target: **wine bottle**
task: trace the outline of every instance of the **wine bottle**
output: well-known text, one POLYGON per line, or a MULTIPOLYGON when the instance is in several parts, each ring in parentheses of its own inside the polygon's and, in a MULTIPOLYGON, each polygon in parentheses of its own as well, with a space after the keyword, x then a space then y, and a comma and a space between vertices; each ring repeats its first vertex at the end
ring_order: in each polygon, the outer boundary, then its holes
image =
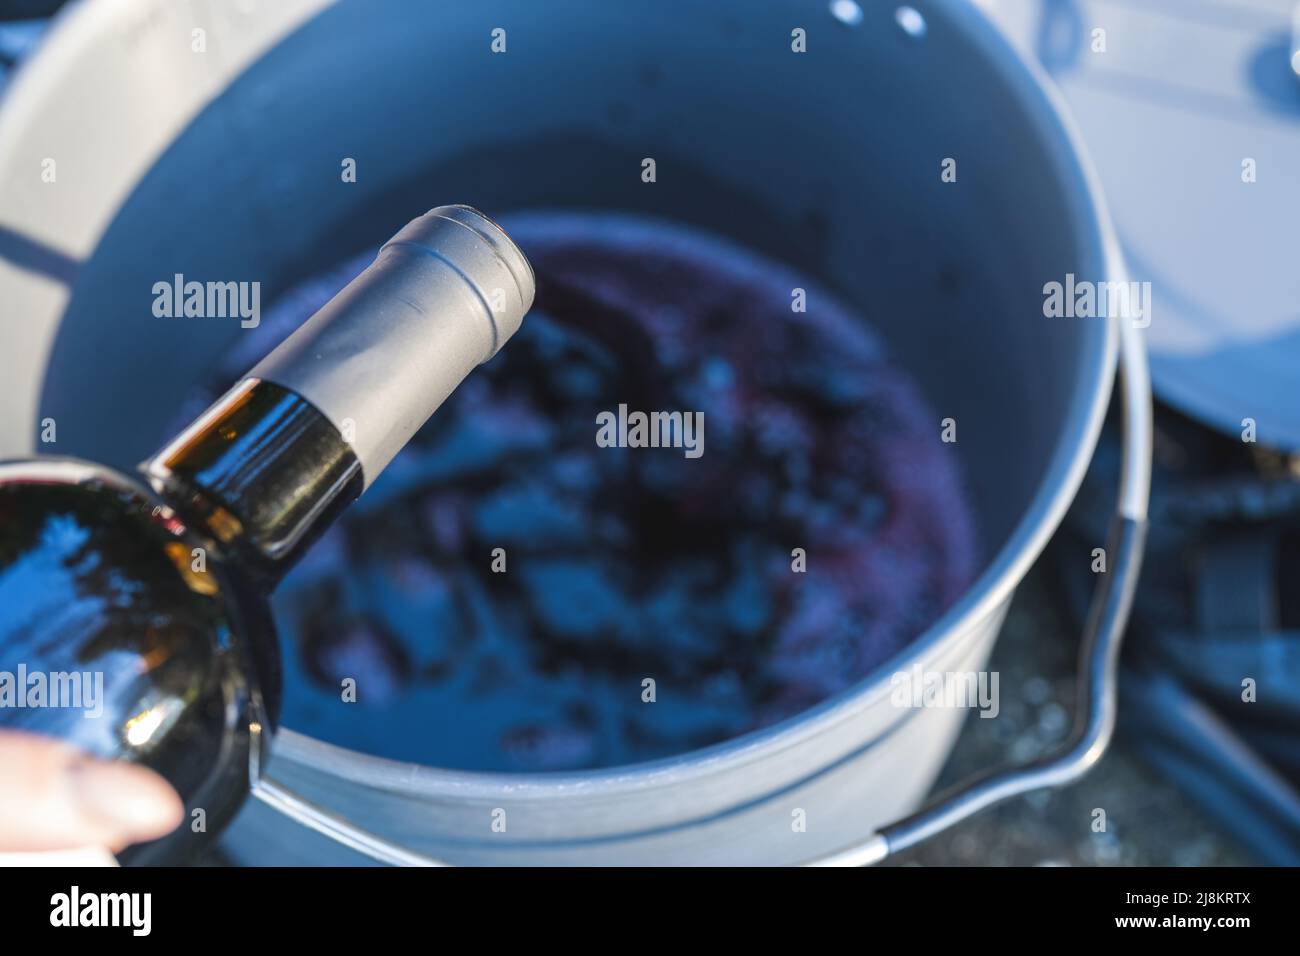
POLYGON ((169 837, 130 849, 123 859, 141 863, 171 862, 191 854, 233 817, 268 758, 281 696, 279 650, 267 599, 277 582, 341 511, 364 490, 473 368, 492 357, 519 326, 534 297, 533 271, 521 252, 494 221, 466 206, 441 206, 399 230, 361 274, 130 477, 86 461, 44 458, 0 464, 0 725, 58 736, 99 756, 137 761, 160 772, 186 802, 187 818, 169 837))

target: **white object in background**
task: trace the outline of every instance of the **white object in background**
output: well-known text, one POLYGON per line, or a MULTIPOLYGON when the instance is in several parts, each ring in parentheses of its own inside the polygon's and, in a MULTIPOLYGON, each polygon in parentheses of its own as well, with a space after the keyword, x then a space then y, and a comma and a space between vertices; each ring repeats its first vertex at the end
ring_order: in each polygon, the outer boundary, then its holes
POLYGON ((1146 331, 1154 387, 1161 398, 1190 415, 1233 436, 1240 433, 1245 418, 1255 419, 1259 443, 1300 451, 1300 269, 1295 269, 1295 224, 1300 205, 1300 89, 1294 73, 1300 41, 1300 9, 1295 0, 1033 0, 975 0, 1021 52, 1040 60, 1063 92, 1099 172, 1133 280, 1151 282, 1151 325, 1146 331))
POLYGON ((1290 63, 1294 73, 1300 78, 1300 3, 1297 3, 1293 16, 1290 63))

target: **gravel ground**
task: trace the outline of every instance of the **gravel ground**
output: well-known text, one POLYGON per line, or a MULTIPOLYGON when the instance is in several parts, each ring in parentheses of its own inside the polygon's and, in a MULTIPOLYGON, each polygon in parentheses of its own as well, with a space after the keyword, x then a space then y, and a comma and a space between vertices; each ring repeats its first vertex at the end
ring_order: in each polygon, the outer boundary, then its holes
MULTIPOLYGON (((1139 759, 1121 736, 1091 774, 1070 788, 1027 795, 986 811, 922 845, 899 854, 889 865, 1171 865, 1175 866, 1248 865, 1253 861, 1217 830, 1213 822, 1139 759), (1106 832, 1093 832, 1094 809, 1105 809, 1106 832)), ((1038 569, 1020 589, 989 666, 1000 674, 1001 710, 996 719, 981 719, 972 713, 940 780, 940 788, 989 766, 1033 759, 1061 741, 1068 731, 1073 709, 1076 640, 1073 627, 1055 604, 1050 588, 1051 569, 1038 569)))

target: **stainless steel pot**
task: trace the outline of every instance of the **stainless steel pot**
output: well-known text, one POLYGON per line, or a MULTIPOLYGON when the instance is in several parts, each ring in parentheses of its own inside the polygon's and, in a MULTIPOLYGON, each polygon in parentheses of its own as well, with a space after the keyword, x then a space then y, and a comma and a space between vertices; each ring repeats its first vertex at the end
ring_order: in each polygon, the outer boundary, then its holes
POLYGON ((1042 286, 1069 273, 1102 281, 1122 277, 1120 258, 1094 178, 1054 94, 967 2, 952 0, 891 4, 756 2, 609 4, 573 0, 418 3, 303 0, 229 3, 99 0, 74 6, 13 84, 0 112, 0 352, 4 358, 0 455, 33 453, 42 417, 58 420, 58 450, 127 468, 152 448, 175 401, 239 330, 231 324, 165 324, 151 316, 148 289, 173 271, 262 281, 264 297, 375 239, 410 210, 452 197, 497 212, 540 204, 648 210, 723 232, 814 274, 867 314, 941 415, 959 420, 961 456, 987 547, 984 569, 967 594, 896 659, 846 693, 766 730, 666 761, 573 775, 507 775, 454 772, 378 759, 283 729, 249 808, 226 837, 234 854, 250 862, 658 863, 873 862, 1005 796, 1074 779, 1101 756, 1113 726, 1115 657, 1138 567, 1149 461, 1149 392, 1139 331, 1118 319, 1046 319, 1042 286), (1120 361, 1127 450, 1116 530, 1085 643, 1077 731, 1064 751, 1032 768, 1000 772, 914 817, 958 733, 962 711, 893 706, 889 676, 898 670, 977 671, 983 667, 1015 590, 1074 498, 1100 429, 1120 361), (657 158, 658 183, 640 182, 641 158, 657 158), (57 183, 41 183, 44 159, 57 161, 57 183), (340 163, 356 160, 357 182, 341 182, 340 163), (944 158, 957 160, 957 182, 940 179, 944 158), (807 53, 791 51, 793 29, 806 30, 807 53), (492 53, 493 29, 505 29, 506 52, 492 53))

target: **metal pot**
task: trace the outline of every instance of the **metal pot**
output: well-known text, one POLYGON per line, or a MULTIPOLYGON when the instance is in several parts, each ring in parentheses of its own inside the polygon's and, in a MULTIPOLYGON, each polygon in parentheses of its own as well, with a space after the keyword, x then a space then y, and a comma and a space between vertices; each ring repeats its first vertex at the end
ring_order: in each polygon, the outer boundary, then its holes
POLYGON ((234 854, 250 862, 351 862, 368 856, 401 863, 705 863, 872 862, 1014 792, 1073 779, 1101 756, 1113 723, 1113 665, 1140 554, 1149 460, 1149 398, 1142 347, 1130 322, 1044 317, 1043 284, 1067 276, 1120 279, 1120 257, 1093 177, 1053 93, 966 1, 941 0, 894 6, 771 2, 600 4, 570 0, 429 4, 304 0, 213 5, 156 0, 98 0, 74 6, 12 85, 0 114, 0 354, 5 355, 0 455, 56 450, 127 468, 151 450, 175 401, 239 330, 236 323, 161 323, 149 310, 151 284, 175 272, 261 280, 264 297, 372 242, 413 209, 452 197, 496 212, 538 204, 648 210, 729 235, 818 277, 866 314, 940 414, 960 422, 958 445, 987 550, 981 575, 963 598, 891 663, 847 692, 769 729, 667 760, 585 774, 510 775, 452 772, 355 753, 284 729, 247 810, 226 837, 234 854), (1002 773, 902 822, 923 800, 955 739, 964 713, 891 704, 891 674, 903 670, 972 672, 983 668, 1014 591, 1053 533, 1078 488, 1097 439, 1122 352, 1128 448, 1117 530, 1085 644, 1078 730, 1061 753, 1031 769, 1002 773), (57 448, 37 442, 42 418, 57 420, 57 448), (656 158, 658 182, 640 182, 641 160, 656 158), (57 161, 57 183, 40 183, 45 158, 57 161), (357 182, 341 182, 340 165, 355 159, 357 182), (807 53, 792 51, 794 29, 806 31, 807 53), (944 159, 956 159, 957 182, 941 178, 944 159), (493 29, 504 29, 505 53, 493 53, 493 29))

